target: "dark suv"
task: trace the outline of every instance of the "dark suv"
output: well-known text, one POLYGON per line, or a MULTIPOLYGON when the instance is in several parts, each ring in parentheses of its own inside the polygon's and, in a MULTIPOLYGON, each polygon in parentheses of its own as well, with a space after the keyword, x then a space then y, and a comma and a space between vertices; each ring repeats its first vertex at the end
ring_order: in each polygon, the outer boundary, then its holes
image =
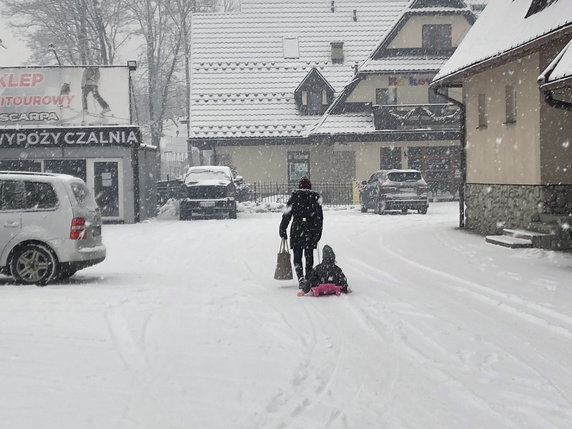
POLYGON ((216 216, 225 215, 232 219, 237 218, 237 209, 235 177, 231 169, 226 166, 197 166, 189 168, 185 176, 180 203, 180 220, 189 220, 196 216, 216 216))
POLYGON ((387 211, 392 210, 401 210, 403 214, 410 210, 416 210, 422 214, 426 214, 428 209, 428 187, 420 172, 416 170, 378 170, 367 181, 363 181, 360 190, 361 211, 366 213, 368 209, 373 209, 375 213, 382 214, 387 211))

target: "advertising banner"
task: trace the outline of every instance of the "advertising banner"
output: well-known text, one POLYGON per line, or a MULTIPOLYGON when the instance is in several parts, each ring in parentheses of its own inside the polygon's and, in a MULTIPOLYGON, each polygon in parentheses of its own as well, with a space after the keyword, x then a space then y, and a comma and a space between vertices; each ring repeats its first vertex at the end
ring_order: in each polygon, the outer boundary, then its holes
POLYGON ((43 126, 88 125, 126 125, 130 123, 129 68, 121 66, 99 67, 95 66, 83 67, 65 67, 0 68, 0 127, 17 125, 24 126, 36 125, 43 126))

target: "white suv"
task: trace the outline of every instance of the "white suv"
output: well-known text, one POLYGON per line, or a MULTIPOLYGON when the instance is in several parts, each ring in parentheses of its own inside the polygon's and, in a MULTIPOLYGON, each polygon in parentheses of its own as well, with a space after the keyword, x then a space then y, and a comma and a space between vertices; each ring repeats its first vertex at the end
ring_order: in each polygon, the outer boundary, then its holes
POLYGON ((101 215, 93 196, 89 191, 84 181, 78 178, 61 174, 15 172, 0 171, 0 272, 13 277, 18 283, 44 285, 54 280, 62 279, 72 276, 76 271, 103 261, 106 255, 106 247, 102 244, 101 229, 101 215))

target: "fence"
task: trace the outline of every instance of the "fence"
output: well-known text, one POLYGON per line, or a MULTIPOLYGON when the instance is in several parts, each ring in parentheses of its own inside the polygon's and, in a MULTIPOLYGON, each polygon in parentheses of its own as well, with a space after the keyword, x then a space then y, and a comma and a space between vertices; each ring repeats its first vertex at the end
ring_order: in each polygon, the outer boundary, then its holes
MULTIPOLYGON (((260 202, 279 203, 286 203, 293 190, 297 188, 297 184, 285 183, 250 183, 247 185, 249 189, 248 196, 248 200, 260 202)), ((353 192, 352 183, 313 183, 311 188, 321 194, 323 205, 329 205, 333 206, 340 205, 348 205, 353 203, 353 192)))

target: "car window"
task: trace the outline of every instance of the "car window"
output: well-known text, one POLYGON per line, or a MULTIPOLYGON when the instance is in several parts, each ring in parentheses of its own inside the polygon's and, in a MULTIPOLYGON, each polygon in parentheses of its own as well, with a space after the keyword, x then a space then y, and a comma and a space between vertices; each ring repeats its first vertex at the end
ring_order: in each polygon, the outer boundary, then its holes
POLYGON ((71 185, 72 192, 77 203, 81 207, 95 207, 96 203, 91 193, 88 188, 84 183, 78 182, 72 182, 71 185))
POLYGON ((3 210, 20 210, 24 208, 25 204, 25 191, 23 183, 20 181, 5 180, 0 182, 0 196, 1 194, 0 209, 3 210))
POLYGON ((25 209, 49 209, 57 207, 58 199, 56 193, 50 183, 25 181, 25 209))
POLYGON ((417 171, 401 171, 399 172, 390 172, 388 175, 388 179, 395 182, 413 182, 421 180, 421 173, 417 171))

